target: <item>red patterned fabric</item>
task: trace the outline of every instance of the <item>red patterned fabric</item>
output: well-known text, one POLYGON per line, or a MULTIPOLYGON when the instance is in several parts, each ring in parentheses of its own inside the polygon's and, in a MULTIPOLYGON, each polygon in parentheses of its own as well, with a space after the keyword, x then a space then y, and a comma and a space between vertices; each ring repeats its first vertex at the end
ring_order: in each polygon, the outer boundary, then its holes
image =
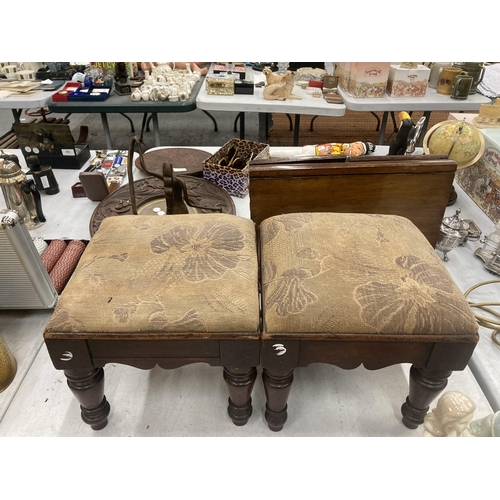
POLYGON ((82 254, 85 249, 85 244, 81 241, 77 240, 73 240, 69 242, 61 256, 49 274, 52 281, 57 292, 61 293, 76 267, 82 254))
POLYGON ((58 239, 52 240, 41 256, 42 261, 46 268, 48 273, 50 273, 61 256, 66 249, 67 245, 65 241, 58 239))

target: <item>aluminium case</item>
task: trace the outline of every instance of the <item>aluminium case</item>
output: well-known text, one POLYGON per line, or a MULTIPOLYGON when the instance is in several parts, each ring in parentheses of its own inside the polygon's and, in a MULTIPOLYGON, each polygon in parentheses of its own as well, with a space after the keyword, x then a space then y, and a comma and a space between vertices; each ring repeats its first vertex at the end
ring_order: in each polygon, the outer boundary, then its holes
POLYGON ((15 210, 0 210, 0 309, 52 309, 57 303, 58 295, 31 237, 29 232, 15 210))

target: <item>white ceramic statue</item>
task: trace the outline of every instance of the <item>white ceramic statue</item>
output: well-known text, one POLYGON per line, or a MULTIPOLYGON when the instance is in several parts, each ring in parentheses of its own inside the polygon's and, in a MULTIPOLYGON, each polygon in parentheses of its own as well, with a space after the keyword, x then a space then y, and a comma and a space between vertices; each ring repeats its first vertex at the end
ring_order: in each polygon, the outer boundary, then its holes
POLYGON ((448 391, 440 397, 436 406, 431 412, 427 414, 424 420, 424 437, 473 437, 470 432, 469 425, 472 420, 476 406, 469 397, 457 391, 448 391))
POLYGON ((470 423, 470 431, 473 436, 478 437, 500 437, 500 411, 498 411, 480 419, 475 420, 470 423))
POLYGON ((142 86, 131 94, 131 99, 134 101, 144 100, 177 102, 178 101, 186 101, 189 97, 196 83, 201 78, 200 71, 196 69, 192 70, 190 66, 198 67, 193 63, 184 63, 186 68, 180 69, 175 69, 175 63, 148 63, 148 69, 144 69, 145 78, 142 86), (169 65, 174 64, 174 69, 169 65))

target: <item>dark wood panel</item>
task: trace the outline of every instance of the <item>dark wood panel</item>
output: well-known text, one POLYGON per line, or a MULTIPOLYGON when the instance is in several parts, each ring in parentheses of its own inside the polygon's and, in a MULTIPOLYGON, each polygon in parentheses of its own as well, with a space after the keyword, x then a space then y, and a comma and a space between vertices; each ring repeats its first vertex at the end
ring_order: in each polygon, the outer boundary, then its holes
POLYGON ((298 366, 307 366, 312 363, 327 363, 346 369, 354 369, 362 364, 365 368, 374 370, 401 363, 410 363, 420 367, 425 367, 431 355, 434 346, 433 342, 379 342, 375 341, 371 342, 363 341, 359 342, 351 341, 301 341, 298 366))
POLYGON ((257 225, 269 217, 285 213, 312 212, 369 213, 399 215, 407 218, 413 222, 427 238, 431 245, 435 246, 453 182, 456 164, 448 160, 433 160, 429 162, 385 162, 378 160, 372 164, 352 162, 353 168, 338 163, 330 165, 305 165, 302 171, 296 163, 293 168, 266 166, 250 167, 250 210, 252 219, 257 225))
POLYGON ((161 358, 155 357, 151 358, 143 357, 145 358, 137 357, 133 358, 99 357, 93 359, 95 367, 103 367, 109 363, 114 363, 126 365, 145 370, 151 369, 158 365, 160 367, 164 369, 175 369, 189 364, 200 363, 205 363, 214 366, 220 366, 221 364, 219 358, 210 358, 206 357, 198 358, 193 357, 185 358, 161 358))
POLYGON ((92 339, 88 341, 89 349, 93 358, 109 358, 117 360, 121 358, 219 358, 219 341, 202 339, 184 340, 105 340, 92 339))
POLYGON ((455 370, 462 370, 467 366, 479 339, 479 335, 476 335, 475 339, 471 342, 463 343, 459 342, 451 343, 444 342, 436 343, 430 358, 427 368, 430 370, 440 370, 444 369, 455 370))
POLYGON ((260 361, 260 349, 258 340, 220 340, 220 354, 221 364, 226 367, 255 367, 259 365, 260 361))

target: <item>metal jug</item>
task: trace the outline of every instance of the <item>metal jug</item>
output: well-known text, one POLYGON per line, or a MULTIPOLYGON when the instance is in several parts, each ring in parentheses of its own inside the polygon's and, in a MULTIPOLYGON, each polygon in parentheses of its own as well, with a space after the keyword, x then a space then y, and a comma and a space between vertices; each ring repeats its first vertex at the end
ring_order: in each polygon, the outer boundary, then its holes
POLYGON ((15 159, 15 155, 2 155, 0 158, 0 184, 5 201, 8 208, 17 212, 28 229, 32 229, 38 227, 46 221, 42 209, 40 194, 33 179, 28 179, 18 163, 15 159))

